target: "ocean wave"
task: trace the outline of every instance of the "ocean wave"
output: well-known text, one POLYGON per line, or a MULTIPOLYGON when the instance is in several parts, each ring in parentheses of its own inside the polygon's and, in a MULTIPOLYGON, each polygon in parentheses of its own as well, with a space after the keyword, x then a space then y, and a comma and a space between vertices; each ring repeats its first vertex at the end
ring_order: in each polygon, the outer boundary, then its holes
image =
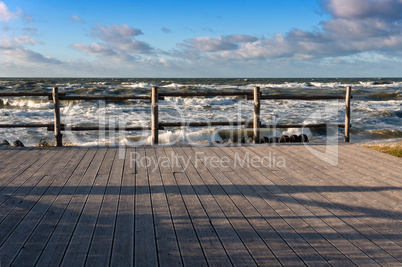
MULTIPOLYGON (((51 92, 53 86, 59 86, 59 91, 70 95, 149 95, 153 86, 160 86, 160 92, 193 92, 206 91, 210 92, 239 91, 253 91, 254 86, 260 86, 263 94, 344 95, 346 86, 352 86, 352 131, 353 140, 376 138, 383 139, 384 135, 398 138, 402 115, 401 109, 402 105, 400 90, 402 86, 402 79, 228 79, 70 79, 39 79, 26 82, 19 80, 0 80, 2 92, 46 91, 51 92), (379 132, 368 132, 367 129, 380 129, 379 132), (388 129, 384 133, 382 129, 388 129)), ((244 97, 226 96, 224 97, 166 97, 164 101, 159 102, 159 120, 164 121, 218 121, 253 120, 253 101, 247 101, 244 97)), ((151 109, 149 100, 116 102, 110 101, 61 101, 61 114, 63 123, 77 126, 101 123, 107 125, 114 123, 127 126, 140 124, 149 125, 151 109), (106 116, 105 121, 99 120, 101 116, 106 116)), ((263 100, 261 107, 261 118, 263 123, 275 122, 279 124, 292 123, 321 123, 325 121, 344 122, 344 100, 318 101, 286 100, 263 100)), ((45 98, 13 98, 0 97, 0 115, 5 123, 11 121, 18 123, 36 123, 45 117, 52 121, 53 113, 53 103, 45 98)), ((248 134, 249 129, 220 127, 208 129, 175 127, 160 132, 161 143, 167 144, 176 139, 186 144, 190 139, 196 142, 218 141, 236 137, 235 133, 240 129, 248 134), (215 137, 211 136, 216 132, 215 137)), ((150 133, 145 131, 128 134, 123 138, 113 136, 100 141, 98 132, 70 133, 78 139, 73 143, 78 145, 101 144, 114 141, 121 142, 148 142, 150 133)), ((323 141, 328 132, 325 127, 307 129, 280 129, 264 131, 268 137, 303 133, 323 141)), ((20 129, 21 137, 31 136, 31 132, 25 129, 20 129)), ((342 137, 342 129, 333 135, 342 137)), ((10 130, 0 129, 0 135, 10 130)))
POLYGON ((393 138, 402 138, 402 132, 401 130, 391 129, 370 129, 372 130, 367 130, 366 132, 376 138, 388 138, 386 139, 393 138))
POLYGON ((12 99, 14 100, 8 99, 0 99, 2 101, 2 105, 5 106, 20 107, 24 107, 40 109, 47 109, 53 107, 53 103, 47 100, 31 99, 12 99))
POLYGON ((363 97, 369 100, 401 100, 402 98, 400 91, 396 91, 398 92, 386 92, 374 93, 364 94, 363 97))
POLYGON ((121 86, 127 88, 151 88, 159 85, 157 85, 157 84, 145 82, 141 82, 137 83, 133 82, 125 82, 121 83, 121 86))

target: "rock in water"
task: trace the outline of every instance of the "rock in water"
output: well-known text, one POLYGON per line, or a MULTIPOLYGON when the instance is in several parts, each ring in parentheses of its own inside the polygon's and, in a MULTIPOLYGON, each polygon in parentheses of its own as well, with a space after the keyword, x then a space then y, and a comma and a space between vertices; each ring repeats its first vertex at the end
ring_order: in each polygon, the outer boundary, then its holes
POLYGON ((301 138, 297 135, 291 135, 290 138, 290 142, 292 143, 301 142, 301 138))
POLYGON ((279 138, 277 137, 272 137, 269 139, 269 143, 279 143, 279 138))
POLYGON ((306 134, 300 134, 299 137, 301 142, 309 142, 309 140, 306 134))
POLYGON ((25 147, 23 143, 19 140, 15 140, 17 141, 14 141, 13 145, 15 146, 13 147, 25 147))
POLYGON ((290 140, 289 136, 285 135, 282 135, 280 139, 280 143, 286 143, 290 142, 290 140))
POLYGON ((10 144, 7 140, 3 140, 1 144, 0 142, 0 147, 9 147, 10 145, 10 144))

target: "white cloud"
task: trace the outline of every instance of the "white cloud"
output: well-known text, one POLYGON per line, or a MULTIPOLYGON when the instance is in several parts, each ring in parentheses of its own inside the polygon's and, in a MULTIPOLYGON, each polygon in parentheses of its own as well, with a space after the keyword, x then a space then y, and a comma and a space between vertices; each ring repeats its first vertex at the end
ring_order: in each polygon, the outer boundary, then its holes
POLYGON ((78 16, 73 14, 73 15, 68 19, 74 23, 76 22, 85 23, 85 22, 82 18, 78 16))
POLYGON ((402 0, 328 0, 324 2, 324 7, 329 13, 335 17, 339 18, 343 18, 355 20, 358 19, 371 18, 375 17, 387 20, 392 20, 401 19, 402 13, 402 0))
POLYGON ((187 40, 183 43, 179 44, 179 46, 201 52, 215 52, 222 51, 235 50, 239 48, 239 43, 244 43, 257 41, 258 39, 249 35, 235 34, 237 35, 219 36, 213 38, 208 36, 196 37, 192 39, 187 40))
POLYGON ((367 52, 402 51, 402 0, 322 0, 324 10, 332 16, 329 20, 321 22, 323 30, 305 31, 295 29, 286 34, 277 34, 270 38, 258 38, 251 36, 238 34, 213 38, 208 36, 197 37, 178 44, 181 52, 173 51, 172 55, 186 57, 190 54, 195 59, 194 52, 199 53, 199 57, 206 57, 210 59, 228 60, 249 59, 262 59, 285 58, 300 60, 319 58, 346 56, 367 52))
MULTIPOLYGON (((4 33, 0 35, 0 64, 6 66, 37 66, 41 64, 50 65, 63 63, 55 58, 48 57, 29 49, 24 46, 29 45, 36 45, 40 43, 30 36, 37 34, 36 33, 36 29, 31 25, 23 29, 24 34, 20 35, 8 35, 4 33)), ((10 11, 3 1, 0 1, 0 21, 6 23, 12 20, 20 19, 31 22, 33 19, 25 14, 23 10, 18 10, 15 13, 10 11)))
POLYGON ((0 40, 0 57, 5 61, 10 61, 16 64, 34 64, 41 63, 60 64, 61 61, 50 57, 46 57, 41 54, 25 48, 24 45, 34 45, 38 42, 26 35, 22 35, 18 37, 13 37, 3 34, 0 40))
POLYGON ((89 54, 99 56, 113 56, 117 54, 114 50, 104 45, 94 42, 90 45, 84 44, 74 44, 72 45, 73 47, 82 51, 89 54))
POLYGON ((18 17, 17 14, 10 11, 3 1, 0 1, 0 21, 8 22, 10 20, 18 17))
POLYGON ((121 26, 115 25, 109 26, 97 25, 92 30, 92 35, 104 42, 94 42, 90 45, 82 44, 72 44, 73 47, 91 55, 101 56, 115 57, 115 60, 119 61, 126 60, 131 60, 139 55, 147 55, 155 53, 155 50, 147 43, 136 39, 135 37, 143 34, 141 30, 129 26, 125 24, 121 26))

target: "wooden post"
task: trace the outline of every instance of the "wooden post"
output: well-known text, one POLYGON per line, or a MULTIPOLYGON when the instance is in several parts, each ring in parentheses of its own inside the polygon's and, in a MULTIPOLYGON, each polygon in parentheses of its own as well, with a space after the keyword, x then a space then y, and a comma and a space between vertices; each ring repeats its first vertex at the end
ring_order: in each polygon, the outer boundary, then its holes
POLYGON ((158 87, 152 87, 151 102, 152 100, 152 116, 151 121, 152 141, 152 145, 157 145, 158 143, 159 122, 158 115, 158 87))
POLYGON ((60 110, 60 105, 59 98, 58 87, 54 87, 53 89, 53 93, 54 113, 54 128, 56 141, 56 145, 58 146, 62 146, 62 138, 61 129, 60 110))
POLYGON ((254 115, 253 128, 254 130, 253 143, 259 143, 260 137, 260 124, 261 126, 260 117, 260 87, 254 87, 254 115))
POLYGON ((344 142, 350 142, 350 131, 349 133, 350 125, 350 109, 351 92, 351 88, 349 85, 346 90, 345 110, 345 131, 344 142))

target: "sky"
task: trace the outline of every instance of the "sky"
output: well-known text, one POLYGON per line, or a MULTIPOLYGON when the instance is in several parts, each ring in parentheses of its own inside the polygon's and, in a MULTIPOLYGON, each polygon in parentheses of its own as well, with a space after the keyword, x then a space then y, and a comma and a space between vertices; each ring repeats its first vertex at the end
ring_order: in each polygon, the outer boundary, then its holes
POLYGON ((108 0, 104 1, 84 0, 61 1, 57 0, 0 0, 0 77, 199 77, 257 77, 261 78, 304 77, 402 77, 402 0, 197 0, 184 1, 174 0, 108 0))

